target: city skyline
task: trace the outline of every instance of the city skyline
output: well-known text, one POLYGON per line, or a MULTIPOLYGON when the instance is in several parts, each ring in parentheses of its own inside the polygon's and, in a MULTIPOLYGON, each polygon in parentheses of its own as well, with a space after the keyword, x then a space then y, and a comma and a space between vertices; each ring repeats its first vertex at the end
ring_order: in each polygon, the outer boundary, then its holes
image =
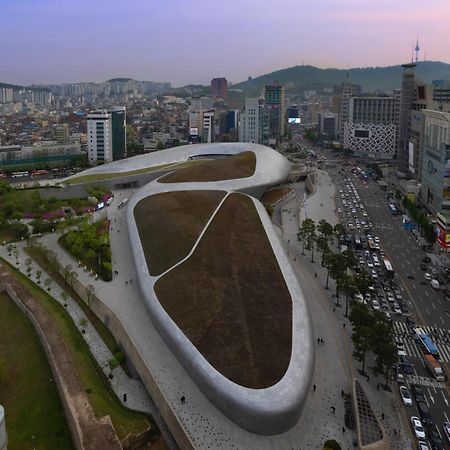
POLYGON ((312 4, 299 4, 291 0, 282 0, 275 5, 262 5, 255 0, 214 4, 202 0, 188 5, 180 0, 169 2, 156 1, 149 4, 142 0, 131 0, 125 9, 117 0, 89 2, 84 0, 62 7, 54 0, 43 0, 39 2, 3 0, 0 21, 3 45, 3 64, 0 73, 0 81, 21 84, 57 83, 86 81, 101 82, 118 75, 143 80, 168 81, 177 86, 193 83, 208 84, 212 77, 223 76, 234 83, 279 69, 304 64, 320 67, 346 68, 394 65, 409 61, 418 34, 421 48, 420 59, 426 54, 427 60, 450 61, 446 43, 450 41, 450 29, 446 26, 450 13, 450 4, 445 0, 434 0, 425 5, 418 0, 393 2, 382 0, 374 4, 368 0, 338 2, 334 0, 321 0, 312 4))

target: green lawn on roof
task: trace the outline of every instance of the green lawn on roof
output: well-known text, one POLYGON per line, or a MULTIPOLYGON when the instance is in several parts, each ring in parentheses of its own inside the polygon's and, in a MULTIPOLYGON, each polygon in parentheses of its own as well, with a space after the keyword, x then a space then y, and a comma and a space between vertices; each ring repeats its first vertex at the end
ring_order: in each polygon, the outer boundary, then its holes
POLYGON ((155 286, 157 296, 161 304, 174 321, 212 366, 233 382, 251 388, 260 389, 274 385, 282 378, 288 367, 291 355, 292 311, 292 301, 266 233, 252 200, 243 194, 230 194, 222 205, 193 254, 184 262, 159 279, 155 286))
POLYGON ((254 174, 256 166, 256 155, 251 151, 247 151, 231 156, 210 160, 204 160, 202 164, 177 170, 166 175, 159 179, 158 182, 163 183, 201 182, 208 182, 249 177, 254 174))

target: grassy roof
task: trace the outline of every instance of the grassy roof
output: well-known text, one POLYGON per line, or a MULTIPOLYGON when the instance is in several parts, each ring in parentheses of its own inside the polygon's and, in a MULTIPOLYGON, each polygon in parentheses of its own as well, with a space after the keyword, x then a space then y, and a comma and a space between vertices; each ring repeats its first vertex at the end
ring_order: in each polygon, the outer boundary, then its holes
POLYGON ((240 385, 257 389, 269 387, 278 382, 283 376, 288 367, 291 355, 292 311, 292 301, 271 246, 252 200, 241 194, 231 194, 225 201, 194 252, 189 259, 158 280, 155 290, 161 304, 179 327, 209 362, 213 366, 227 378, 240 385))
POLYGON ((201 182, 207 182, 231 179, 245 178, 253 175, 256 167, 256 157, 254 152, 246 151, 233 156, 205 161, 201 164, 183 168, 168 174, 159 179, 158 182, 163 183, 201 182))
POLYGON ((189 252, 215 209, 226 193, 222 191, 177 191, 158 194, 147 197, 138 202, 134 209, 134 216, 137 226, 140 239, 146 259, 149 272, 152 276, 159 275, 185 257, 189 252))

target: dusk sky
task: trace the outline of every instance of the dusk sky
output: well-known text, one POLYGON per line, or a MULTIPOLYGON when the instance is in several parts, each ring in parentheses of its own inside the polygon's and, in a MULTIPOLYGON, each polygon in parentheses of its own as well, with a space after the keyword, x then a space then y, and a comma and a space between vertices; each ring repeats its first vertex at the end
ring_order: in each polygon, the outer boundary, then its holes
POLYGON ((450 62, 450 0, 279 0, 275 1, 253 0, 130 0, 126 1, 110 0, 0 0, 0 81, 21 84, 91 81, 99 82, 118 75, 141 80, 170 81, 176 86, 191 83, 208 83, 212 77, 224 76, 234 83, 279 69, 302 64, 338 68, 394 65, 411 59, 411 48, 418 32, 423 58, 425 49, 427 59, 450 62))

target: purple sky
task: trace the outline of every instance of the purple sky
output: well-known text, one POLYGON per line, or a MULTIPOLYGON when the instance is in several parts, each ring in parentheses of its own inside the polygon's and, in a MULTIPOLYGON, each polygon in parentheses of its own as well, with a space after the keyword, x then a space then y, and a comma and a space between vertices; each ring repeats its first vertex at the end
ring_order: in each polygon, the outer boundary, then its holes
POLYGON ((450 0, 444 0, 214 0, 71 0, 0 0, 0 81, 21 84, 102 81, 115 76, 125 76, 143 80, 171 81, 175 86, 190 83, 208 83, 213 76, 226 76, 232 83, 279 69, 304 63, 321 67, 341 67, 382 66, 403 63, 410 59, 412 45, 418 32, 423 55, 425 49, 427 59, 450 62, 450 0))

